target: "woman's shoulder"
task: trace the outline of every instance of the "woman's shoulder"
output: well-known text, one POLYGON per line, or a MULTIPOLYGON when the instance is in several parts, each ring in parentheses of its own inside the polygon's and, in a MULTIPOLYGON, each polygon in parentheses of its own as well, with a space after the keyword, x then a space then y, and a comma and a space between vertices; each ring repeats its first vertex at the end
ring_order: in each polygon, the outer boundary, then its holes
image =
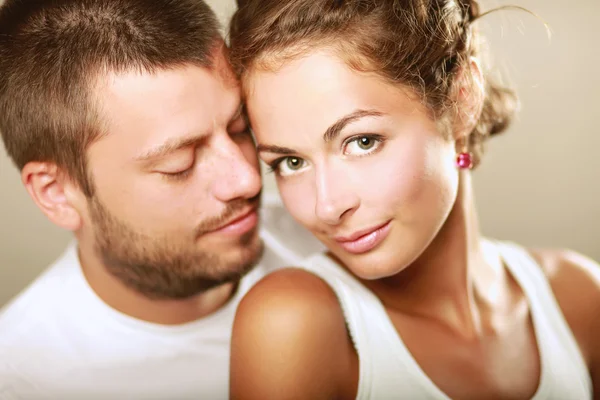
POLYGON ((600 337, 600 265, 590 258, 578 252, 567 249, 555 249, 529 248, 528 251, 537 262, 548 280, 557 301, 566 320, 577 339, 585 356, 590 362, 592 358, 600 362, 600 352, 598 348, 598 337, 600 337))
POLYGON ((342 381, 346 380, 353 367, 352 353, 353 349, 347 333, 344 316, 336 295, 329 285, 320 278, 304 269, 286 268, 270 273, 249 290, 238 306, 233 329, 232 348, 232 391, 240 393, 251 389, 258 397, 268 398, 285 393, 299 393, 308 398, 326 398, 337 397, 342 381))
POLYGON ((240 302, 237 313, 241 318, 245 314, 251 314, 255 317, 261 316, 259 320, 254 320, 255 325, 258 321, 262 324, 275 324, 274 328, 279 330, 286 329, 297 333, 297 329, 290 325, 294 322, 302 322, 307 318, 316 323, 320 320, 326 325, 335 322, 341 323, 345 328, 343 314, 335 292, 325 281, 316 275, 304 269, 291 267, 277 270, 265 276, 252 287, 240 302), (282 327, 279 318, 284 318, 289 323, 282 327))
POLYGON ((568 249, 538 248, 527 248, 529 252, 539 264, 545 274, 550 281, 555 281, 567 278, 583 284, 596 291, 600 291, 600 264, 588 257, 576 251, 568 249))
MULTIPOLYGON (((494 241, 503 245, 511 252, 515 250, 519 253, 526 254, 542 272, 562 306, 563 302, 570 305, 582 301, 589 305, 594 304, 600 305, 600 264, 589 257, 571 249, 559 248, 525 247, 511 241, 494 241)), ((589 307, 591 311, 600 312, 600 309, 589 307)), ((495 243, 491 239, 483 243, 495 243)))
MULTIPOLYGON (((570 302, 585 301, 585 304, 592 305, 594 300, 600 302, 600 265, 590 258, 578 252, 566 249, 527 248, 528 252, 536 260, 550 284, 557 297, 561 297, 570 302)), ((600 312, 600 309, 596 309, 595 312, 600 312)))

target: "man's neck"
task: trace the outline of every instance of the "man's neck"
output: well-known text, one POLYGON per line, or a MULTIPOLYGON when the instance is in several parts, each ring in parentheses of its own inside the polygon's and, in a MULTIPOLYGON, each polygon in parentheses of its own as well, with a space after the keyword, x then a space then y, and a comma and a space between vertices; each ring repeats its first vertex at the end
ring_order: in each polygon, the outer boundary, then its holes
POLYGON ((115 277, 109 273, 96 256, 92 249, 80 243, 78 250, 78 254, 83 274, 91 288, 102 301, 112 308, 131 317, 148 322, 164 325, 179 325, 195 321, 214 313, 225 305, 235 293, 237 287, 237 283, 228 283, 214 288, 196 296, 186 299, 173 300, 151 299, 128 287, 115 277))

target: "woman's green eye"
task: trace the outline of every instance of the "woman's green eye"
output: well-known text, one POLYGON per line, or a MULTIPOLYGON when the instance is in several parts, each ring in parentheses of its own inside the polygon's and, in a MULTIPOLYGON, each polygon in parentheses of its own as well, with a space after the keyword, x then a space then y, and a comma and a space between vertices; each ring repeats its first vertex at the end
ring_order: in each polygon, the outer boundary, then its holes
POLYGON ((296 170, 300 169, 303 165, 303 163, 301 159, 294 157, 290 157, 286 159, 286 166, 291 170, 296 170))
POLYGON ((375 142, 373 139, 365 136, 358 139, 357 142, 358 147, 362 149, 363 150, 369 150, 374 146, 375 142))

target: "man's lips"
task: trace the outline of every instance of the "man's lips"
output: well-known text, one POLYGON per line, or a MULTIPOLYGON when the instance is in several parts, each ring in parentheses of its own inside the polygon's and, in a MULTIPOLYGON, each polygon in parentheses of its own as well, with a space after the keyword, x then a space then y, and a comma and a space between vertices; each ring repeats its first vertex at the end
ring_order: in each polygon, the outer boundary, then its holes
POLYGON ((216 228, 206 233, 209 234, 216 234, 239 235, 243 234, 253 229, 257 226, 258 222, 258 213, 256 207, 252 207, 252 208, 245 211, 232 218, 227 222, 216 228))

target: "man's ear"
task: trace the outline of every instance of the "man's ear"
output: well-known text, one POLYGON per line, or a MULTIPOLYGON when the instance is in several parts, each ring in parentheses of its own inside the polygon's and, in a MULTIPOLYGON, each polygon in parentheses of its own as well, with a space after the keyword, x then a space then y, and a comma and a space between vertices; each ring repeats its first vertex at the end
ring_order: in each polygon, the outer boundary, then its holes
POLYGON ((30 162, 21 170, 21 178, 23 183, 29 194, 35 203, 48 218, 55 224, 70 231, 75 231, 79 230, 82 224, 82 205, 85 204, 85 197, 83 193, 75 183, 59 167, 52 163, 42 162, 30 162))
POLYGON ((482 112, 485 99, 485 86, 484 79, 480 63, 476 58, 471 57, 468 63, 462 68, 457 77, 456 86, 456 118, 454 126, 454 139, 457 140, 465 139, 475 128, 480 118, 482 112))

